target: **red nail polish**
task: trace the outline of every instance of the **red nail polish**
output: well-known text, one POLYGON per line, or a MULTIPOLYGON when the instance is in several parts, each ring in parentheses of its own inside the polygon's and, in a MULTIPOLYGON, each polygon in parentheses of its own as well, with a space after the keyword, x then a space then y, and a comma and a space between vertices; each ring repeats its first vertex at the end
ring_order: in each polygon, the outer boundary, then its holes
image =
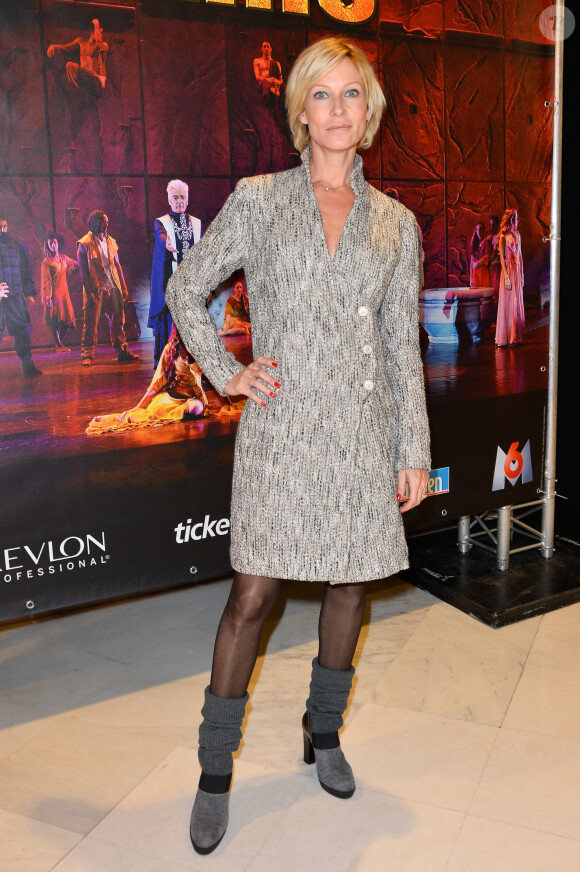
POLYGON ((261 402, 261 404, 264 408, 266 405, 266 403, 265 402, 261 402))
POLYGON ((276 362, 272 361, 271 365, 274 367, 277 367, 278 364, 276 362))
POLYGON ((270 392, 270 396, 272 397, 276 397, 276 394, 274 392, 270 392))
POLYGON ((398 492, 397 494, 397 500, 400 500, 401 498, 400 494, 398 492))
POLYGON ((275 382, 274 385, 276 388, 280 388, 282 386, 277 382, 275 382))

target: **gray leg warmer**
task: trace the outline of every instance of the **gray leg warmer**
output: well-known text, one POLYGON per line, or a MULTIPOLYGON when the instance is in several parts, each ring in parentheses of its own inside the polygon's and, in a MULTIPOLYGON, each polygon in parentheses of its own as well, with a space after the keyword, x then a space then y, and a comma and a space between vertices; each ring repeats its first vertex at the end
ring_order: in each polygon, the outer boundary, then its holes
POLYGON ((332 733, 338 731, 343 725, 343 714, 346 709, 355 671, 352 665, 348 671, 328 669, 320 666, 316 657, 312 662, 312 674, 309 697, 306 703, 306 708, 310 715, 310 724, 312 733, 332 733))
POLYGON ((232 772, 233 764, 232 754, 238 749, 242 735, 241 728, 249 696, 247 692, 242 698, 232 698, 220 697, 212 694, 208 686, 205 691, 205 701, 202 710, 203 720, 199 729, 199 746, 198 757, 203 772, 209 775, 227 775, 232 772))

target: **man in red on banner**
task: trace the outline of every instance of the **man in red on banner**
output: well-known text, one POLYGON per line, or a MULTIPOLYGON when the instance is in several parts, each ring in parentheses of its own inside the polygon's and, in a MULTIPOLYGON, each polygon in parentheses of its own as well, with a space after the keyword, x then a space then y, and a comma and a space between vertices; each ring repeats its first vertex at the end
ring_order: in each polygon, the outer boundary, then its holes
POLYGON ((78 265, 83 281, 83 314, 84 320, 81 347, 82 365, 87 367, 92 364, 95 348, 97 344, 97 330, 102 306, 109 324, 111 342, 116 351, 119 363, 136 361, 140 358, 129 350, 124 330, 124 304, 128 297, 127 288, 118 255, 118 246, 114 238, 108 234, 108 217, 102 210, 94 210, 88 218, 89 232, 78 241, 77 254, 78 265))

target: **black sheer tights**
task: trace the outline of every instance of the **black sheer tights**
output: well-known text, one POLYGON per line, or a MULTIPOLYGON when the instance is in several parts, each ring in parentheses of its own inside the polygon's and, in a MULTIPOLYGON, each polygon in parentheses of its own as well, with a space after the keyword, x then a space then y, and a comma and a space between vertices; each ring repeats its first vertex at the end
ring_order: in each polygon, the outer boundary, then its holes
MULTIPOLYGON (((257 657, 263 626, 276 600, 281 584, 280 579, 235 573, 231 591, 218 628, 214 650, 210 688, 212 693, 218 696, 232 698, 241 698, 246 692, 257 657)), ((352 662, 363 618, 365 605, 365 583, 332 585, 326 583, 319 621, 319 664, 328 669, 348 670, 352 662)))
POLYGON ((364 616, 366 596, 366 587, 364 583, 357 583, 333 585, 326 583, 319 619, 319 644, 318 663, 324 668, 338 670, 349 670, 352 663, 364 616))

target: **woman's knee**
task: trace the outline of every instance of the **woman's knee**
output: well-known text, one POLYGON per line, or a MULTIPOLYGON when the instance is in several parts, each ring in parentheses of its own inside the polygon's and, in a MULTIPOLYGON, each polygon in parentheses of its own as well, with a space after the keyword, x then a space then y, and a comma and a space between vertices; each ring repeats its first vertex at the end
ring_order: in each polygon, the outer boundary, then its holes
POLYGON ((275 602, 279 587, 278 580, 263 577, 253 576, 249 577, 236 574, 226 609, 228 616, 235 621, 241 623, 253 623, 265 620, 275 602))
POLYGON ((365 606, 366 596, 366 590, 364 582, 347 584, 329 584, 327 587, 326 596, 330 596, 336 604, 345 609, 357 610, 365 606))

